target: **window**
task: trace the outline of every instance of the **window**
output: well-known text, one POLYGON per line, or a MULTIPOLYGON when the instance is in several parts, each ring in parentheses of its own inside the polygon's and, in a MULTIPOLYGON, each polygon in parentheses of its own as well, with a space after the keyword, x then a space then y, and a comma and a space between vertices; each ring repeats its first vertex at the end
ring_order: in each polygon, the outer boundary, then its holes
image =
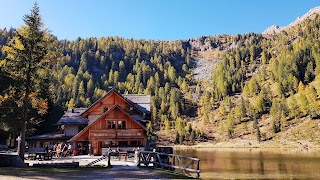
POLYGON ((44 147, 48 146, 49 148, 50 142, 47 141, 43 142, 44 141, 40 142, 40 147, 46 148, 44 147))
POLYGON ((126 121, 118 121, 118 127, 116 128, 121 129, 126 129, 126 121))
POLYGON ((108 107, 104 107, 103 109, 103 113, 104 112, 108 111, 108 107))
POLYGON ((141 144, 142 143, 138 140, 136 141, 130 141, 130 145, 133 146, 140 146, 141 144))
POLYGON ((118 141, 118 145, 121 146, 127 146, 128 145, 128 141, 118 141))
POLYGON ((116 121, 108 121, 108 129, 115 129, 116 127, 116 121))

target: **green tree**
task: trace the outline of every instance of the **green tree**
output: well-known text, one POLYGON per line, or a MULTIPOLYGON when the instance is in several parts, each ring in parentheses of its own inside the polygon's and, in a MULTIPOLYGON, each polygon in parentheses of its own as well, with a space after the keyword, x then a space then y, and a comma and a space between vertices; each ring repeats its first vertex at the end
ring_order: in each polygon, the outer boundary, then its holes
POLYGON ((94 90, 94 84, 92 79, 91 78, 87 84, 87 96, 91 98, 93 96, 94 90))
POLYGON ((165 129, 168 133, 171 128, 170 121, 167 119, 165 119, 164 123, 165 121, 165 129))
POLYGON ((299 99, 298 100, 300 112, 302 112, 302 115, 307 115, 309 112, 309 103, 307 98, 305 94, 303 93, 299 93, 298 96, 299 99))
POLYGON ((195 141, 195 132, 193 129, 190 134, 189 139, 192 143, 193 145, 195 141))
POLYGON ((231 114, 228 114, 226 121, 227 128, 227 132, 229 139, 233 138, 234 134, 234 122, 235 122, 233 113, 229 113, 231 114))
POLYGON ((309 110, 309 114, 312 119, 315 118, 317 118, 320 114, 320 105, 318 101, 317 100, 317 93, 315 87, 312 85, 310 85, 307 89, 307 99, 309 103, 308 102, 309 110))
POLYGON ((241 104, 237 104, 239 105, 235 107, 235 117, 239 119, 240 122, 241 118, 245 117, 246 113, 246 109, 244 100, 242 96, 241 97, 240 101, 239 103, 241 104))
POLYGON ((67 102, 67 107, 68 109, 72 109, 76 107, 75 102, 73 98, 72 97, 68 103, 67 102))
POLYGON ((16 31, 16 35, 9 44, 2 49, 8 54, 6 58, 6 70, 17 84, 14 83, 11 90, 6 93, 11 94, 15 90, 15 96, 8 95, 10 97, 14 97, 16 100, 15 108, 23 110, 22 111, 20 122, 21 134, 20 132, 21 139, 19 155, 24 161, 25 145, 26 125, 29 124, 32 119, 36 118, 37 114, 43 115, 47 113, 48 105, 48 91, 49 87, 48 82, 48 72, 52 62, 49 58, 48 49, 51 42, 47 33, 43 27, 43 25, 38 5, 35 3, 30 15, 25 15, 23 18, 25 25, 20 28, 16 31))
POLYGON ((120 61, 119 64, 119 70, 120 78, 119 76, 120 81, 121 81, 125 80, 126 74, 127 74, 124 61, 120 61))
POLYGON ((287 105, 289 109, 289 117, 294 118, 297 116, 298 116, 299 112, 298 107, 299 109, 297 101, 295 97, 296 96, 291 95, 288 99, 287 101, 287 105))

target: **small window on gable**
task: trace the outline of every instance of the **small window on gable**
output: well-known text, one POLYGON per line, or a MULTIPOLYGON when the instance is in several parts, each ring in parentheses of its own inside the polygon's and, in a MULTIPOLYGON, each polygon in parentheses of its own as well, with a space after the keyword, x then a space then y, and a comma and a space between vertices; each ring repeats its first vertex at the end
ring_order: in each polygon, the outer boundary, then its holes
POLYGON ((115 129, 116 127, 116 121, 108 121, 108 129, 115 129))
POLYGON ((108 107, 104 107, 103 109, 103 113, 104 112, 108 111, 108 107))
POLYGON ((118 121, 118 127, 116 128, 121 129, 126 129, 126 121, 118 121))
POLYGON ((130 109, 131 112, 133 109, 133 107, 128 108, 130 109))

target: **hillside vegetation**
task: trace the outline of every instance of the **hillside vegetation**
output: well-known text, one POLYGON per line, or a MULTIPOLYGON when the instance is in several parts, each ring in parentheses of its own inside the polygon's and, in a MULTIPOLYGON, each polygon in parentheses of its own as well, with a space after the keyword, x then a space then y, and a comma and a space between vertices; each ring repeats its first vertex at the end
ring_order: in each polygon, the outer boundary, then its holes
MULTIPOLYGON (((302 141, 310 145, 320 145, 318 137, 319 127, 317 121, 320 116, 320 48, 319 37, 320 19, 319 15, 314 15, 285 31, 266 35, 251 33, 240 35, 218 35, 187 40, 163 41, 126 39, 119 37, 79 38, 73 41, 65 40, 58 40, 54 35, 50 35, 51 40, 50 51, 55 53, 56 62, 51 68, 51 74, 48 99, 49 108, 46 115, 40 116, 28 124, 29 134, 36 134, 48 132, 57 129, 53 125, 62 115, 66 109, 76 107, 87 107, 105 94, 110 88, 114 88, 123 93, 142 93, 151 95, 151 122, 148 126, 149 131, 154 131, 159 135, 161 144, 192 144, 208 141, 213 143, 230 141, 245 140, 257 142, 270 142, 274 140, 302 141), (210 80, 195 79, 193 73, 198 57, 214 62, 212 72, 210 80)), ((15 35, 15 29, 2 29, 0 33, 0 91, 0 95, 13 84, 9 76, 6 61, 7 54, 3 48, 12 42, 15 35)), ((14 115, 8 117, 2 103, 1 114, 2 134, 10 134, 17 135, 16 123, 9 119, 15 119, 14 115)), ((13 102, 12 107, 16 106, 13 102)))
POLYGON ((230 139, 266 141, 276 140, 295 141, 301 140, 306 141, 310 145, 319 145, 319 139, 317 138, 319 130, 319 126, 316 120, 319 119, 320 111, 319 97, 320 83, 319 73, 320 67, 319 50, 319 31, 320 19, 318 15, 315 16, 290 29, 271 36, 251 35, 251 42, 246 43, 239 47, 227 51, 224 55, 221 63, 217 65, 216 69, 213 74, 211 84, 202 84, 202 88, 201 97, 199 103, 198 115, 201 120, 202 124, 197 123, 197 128, 206 127, 206 132, 218 141, 226 141, 230 139))

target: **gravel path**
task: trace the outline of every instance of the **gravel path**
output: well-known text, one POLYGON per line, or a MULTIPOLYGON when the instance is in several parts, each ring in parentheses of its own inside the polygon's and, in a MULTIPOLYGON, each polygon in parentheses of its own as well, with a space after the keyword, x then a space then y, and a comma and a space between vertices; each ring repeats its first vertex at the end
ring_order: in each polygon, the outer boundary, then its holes
POLYGON ((79 162, 80 168, 38 168, 34 167, 24 168, 18 168, 0 167, 0 180, 21 180, 19 179, 28 180, 54 180, 58 179, 65 180, 83 180, 90 179, 88 180, 117 179, 159 179, 184 179, 187 177, 178 175, 165 171, 147 168, 139 167, 136 166, 132 159, 127 161, 121 160, 120 161, 116 158, 111 159, 112 168, 102 167, 103 165, 107 165, 107 160, 103 160, 97 163, 100 167, 84 168, 83 166, 93 161, 100 157, 94 156, 74 156, 76 157, 64 158, 55 158, 50 161, 26 160, 25 162, 31 166, 36 163, 48 163, 71 162, 79 162))

